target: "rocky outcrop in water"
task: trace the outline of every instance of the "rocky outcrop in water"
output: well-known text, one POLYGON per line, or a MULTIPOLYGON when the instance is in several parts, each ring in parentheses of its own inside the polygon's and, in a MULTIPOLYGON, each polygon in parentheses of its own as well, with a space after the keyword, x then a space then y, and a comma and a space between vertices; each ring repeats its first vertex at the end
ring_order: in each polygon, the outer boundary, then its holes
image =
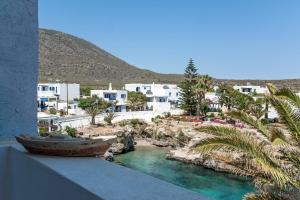
POLYGON ((134 138, 131 132, 123 131, 119 131, 117 135, 117 139, 115 143, 113 143, 109 150, 113 155, 116 155, 128 152, 134 150, 134 138))

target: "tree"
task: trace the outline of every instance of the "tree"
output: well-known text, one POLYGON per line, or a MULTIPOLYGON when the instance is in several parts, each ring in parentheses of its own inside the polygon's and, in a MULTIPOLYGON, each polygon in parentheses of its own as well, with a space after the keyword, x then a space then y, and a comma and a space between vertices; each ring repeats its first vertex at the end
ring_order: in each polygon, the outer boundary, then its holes
POLYGON ((278 199, 286 200, 299 199, 300 197, 300 142, 300 97, 287 88, 277 90, 273 85, 268 85, 270 93, 265 96, 269 103, 274 107, 278 114, 280 119, 280 124, 272 125, 264 125, 259 118, 240 110, 234 109, 227 114, 232 117, 238 119, 249 125, 251 127, 257 129, 257 133, 260 137, 247 130, 243 131, 239 129, 219 126, 206 126, 198 128, 199 131, 209 133, 214 136, 203 140, 198 143, 197 148, 199 151, 208 153, 215 150, 224 149, 234 150, 239 152, 243 152, 247 165, 244 169, 248 175, 253 176, 257 192, 246 195, 245 199, 254 200, 258 199, 269 200, 278 199))
POLYGON ((79 106, 80 107, 83 109, 92 117, 91 124, 95 125, 95 117, 99 114, 103 112, 108 108, 112 105, 111 104, 103 99, 96 96, 92 96, 85 99, 80 99, 79 106))
POLYGON ((198 75, 197 81, 195 85, 192 86, 193 94, 194 92, 196 103, 197 101, 196 108, 196 114, 198 115, 203 114, 201 115, 206 115, 208 109, 209 103, 205 98, 205 94, 210 91, 212 90, 212 85, 213 81, 211 77, 207 75, 198 75))
POLYGON ((218 89, 217 92, 217 93, 219 96, 219 104, 220 102, 221 106, 225 106, 228 110, 232 110, 231 109, 234 105, 235 92, 233 88, 225 84, 221 84, 218 89))
POLYGON ((253 100, 250 104, 250 105, 248 109, 249 113, 253 116, 258 120, 262 118, 265 114, 267 111, 267 109, 263 106, 265 103, 267 101, 263 98, 256 98, 258 99, 253 99, 253 100))
POLYGON ((196 68, 192 59, 191 60, 190 58, 189 63, 185 70, 184 76, 184 80, 181 82, 179 87, 181 88, 180 96, 180 107, 184 110, 190 115, 194 115, 196 113, 197 107, 196 109, 197 102, 195 98, 193 87, 197 82, 197 76, 198 76, 197 72, 197 68, 196 68))
POLYGON ((239 91, 235 90, 231 87, 225 84, 221 84, 217 92, 219 95, 219 101, 221 105, 227 107, 228 110, 234 109, 243 110, 249 111, 251 105, 255 102, 254 98, 250 95, 241 93, 239 91))
POLYGON ((108 125, 112 125, 112 120, 116 117, 118 116, 113 112, 110 112, 109 114, 108 112, 104 118, 104 120, 108 125))
POLYGON ((80 95, 85 96, 90 96, 90 94, 91 88, 87 87, 81 87, 80 90, 80 95))
POLYGON ((127 101, 128 107, 132 110, 143 110, 144 107, 147 101, 147 96, 140 92, 128 92, 128 97, 127 101))

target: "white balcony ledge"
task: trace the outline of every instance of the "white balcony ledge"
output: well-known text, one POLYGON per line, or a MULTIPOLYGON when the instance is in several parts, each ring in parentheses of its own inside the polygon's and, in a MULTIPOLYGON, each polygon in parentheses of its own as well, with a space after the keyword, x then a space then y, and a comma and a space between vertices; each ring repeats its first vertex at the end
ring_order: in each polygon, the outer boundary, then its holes
POLYGON ((147 175, 97 158, 75 158, 53 157, 32 155, 27 153, 19 144, 0 146, 0 199, 9 200, 64 200, 68 199, 77 200, 203 200, 208 199, 193 192, 147 175))

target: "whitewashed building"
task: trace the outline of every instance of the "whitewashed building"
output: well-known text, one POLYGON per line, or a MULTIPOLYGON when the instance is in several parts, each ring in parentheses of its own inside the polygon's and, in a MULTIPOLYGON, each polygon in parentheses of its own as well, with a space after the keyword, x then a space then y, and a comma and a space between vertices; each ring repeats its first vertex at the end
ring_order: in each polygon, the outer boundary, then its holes
POLYGON ((126 90, 114 90, 113 91, 112 86, 110 82, 108 90, 91 90, 91 96, 93 96, 95 95, 106 100, 107 101, 112 102, 116 102, 116 106, 114 111, 119 112, 126 112, 126 107, 127 99, 128 95, 126 90))
POLYGON ((205 94, 205 99, 209 100, 210 104, 209 107, 211 110, 212 111, 218 111, 216 110, 221 109, 221 104, 220 106, 219 100, 220 96, 215 92, 209 92, 205 94))
POLYGON ((177 85, 173 84, 156 84, 154 83, 150 84, 135 83, 131 84, 125 84, 125 88, 127 91, 140 92, 146 95, 147 99, 147 102, 146 109, 149 110, 164 112, 168 112, 173 108, 177 107, 179 102, 180 93, 180 89, 177 85))
POLYGON ((58 106, 59 106, 59 102, 71 102, 80 98, 80 85, 75 83, 39 83, 37 87, 37 96, 38 108, 41 110, 47 110, 49 106, 50 107, 55 107, 53 108, 59 109, 58 106))
POLYGON ((246 94, 253 93, 260 94, 264 94, 269 91, 268 90, 267 87, 263 86, 257 86, 249 84, 243 86, 239 86, 237 85, 232 87, 236 90, 237 90, 242 93, 246 94))

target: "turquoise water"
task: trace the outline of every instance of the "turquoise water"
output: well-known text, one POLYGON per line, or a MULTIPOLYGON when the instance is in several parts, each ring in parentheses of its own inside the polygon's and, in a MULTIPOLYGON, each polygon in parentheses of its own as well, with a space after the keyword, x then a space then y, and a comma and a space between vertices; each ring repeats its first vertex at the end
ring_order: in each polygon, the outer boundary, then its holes
POLYGON ((229 174, 216 172, 212 170, 190 164, 186 164, 181 162, 168 160, 165 159, 165 150, 151 147, 138 147, 135 151, 117 156, 115 156, 115 162, 125 166, 145 173, 150 175, 196 192, 215 200, 239 200, 248 192, 254 191, 254 187, 244 178, 229 174))

